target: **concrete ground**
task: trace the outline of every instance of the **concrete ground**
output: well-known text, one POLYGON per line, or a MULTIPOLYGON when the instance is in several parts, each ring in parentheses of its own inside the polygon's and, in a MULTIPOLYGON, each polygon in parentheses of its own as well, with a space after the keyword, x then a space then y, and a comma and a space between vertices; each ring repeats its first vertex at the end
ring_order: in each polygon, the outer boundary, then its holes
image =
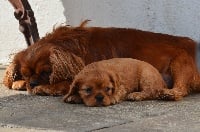
MULTIPOLYGON (((0 86, 0 131, 5 132, 15 131, 22 132, 33 132, 37 131, 41 132, 45 131, 49 132, 54 131, 79 132, 200 132, 200 94, 192 95, 186 97, 181 101, 176 102, 154 101, 130 102, 123 102, 123 103, 107 107, 87 107, 83 105, 77 104, 66 104, 61 101, 62 97, 34 96, 29 95, 24 91, 16 91, 10 90, 4 87, 1 81, 0 86)), ((2 80, 4 69, 3 67, 0 67, 0 80, 2 80)))

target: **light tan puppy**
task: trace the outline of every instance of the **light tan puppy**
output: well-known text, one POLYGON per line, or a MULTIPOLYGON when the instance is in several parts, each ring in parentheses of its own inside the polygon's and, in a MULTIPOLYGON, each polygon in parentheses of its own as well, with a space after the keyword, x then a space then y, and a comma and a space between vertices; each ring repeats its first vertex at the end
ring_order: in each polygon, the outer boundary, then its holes
POLYGON ((152 66, 144 61, 140 61, 135 59, 127 58, 113 58, 115 59, 106 60, 92 63, 88 65, 80 72, 76 75, 74 80, 70 87, 70 91, 64 98, 64 102, 75 103, 82 103, 82 102, 88 106, 106 106, 117 103, 124 100, 141 101, 143 100, 158 99, 163 90, 166 86, 159 72, 152 66))

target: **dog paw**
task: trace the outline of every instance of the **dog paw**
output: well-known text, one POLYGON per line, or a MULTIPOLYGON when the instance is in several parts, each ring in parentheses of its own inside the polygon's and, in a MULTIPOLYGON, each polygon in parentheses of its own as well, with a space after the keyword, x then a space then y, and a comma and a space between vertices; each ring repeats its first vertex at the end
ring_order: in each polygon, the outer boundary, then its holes
POLYGON ((44 92, 45 87, 43 86, 39 86, 35 87, 32 89, 30 91, 31 94, 35 95, 46 96, 51 94, 48 94, 45 90, 44 92))
POLYGON ((79 104, 82 103, 82 100, 79 96, 75 95, 71 95, 73 96, 64 97, 63 101, 67 103, 79 104))
POLYGON ((12 87, 12 89, 17 90, 26 90, 26 82, 23 80, 20 80, 13 82, 12 87))
POLYGON ((177 101, 182 99, 183 97, 181 92, 176 91, 172 89, 168 89, 164 90, 160 93, 159 98, 159 99, 169 101, 177 101))

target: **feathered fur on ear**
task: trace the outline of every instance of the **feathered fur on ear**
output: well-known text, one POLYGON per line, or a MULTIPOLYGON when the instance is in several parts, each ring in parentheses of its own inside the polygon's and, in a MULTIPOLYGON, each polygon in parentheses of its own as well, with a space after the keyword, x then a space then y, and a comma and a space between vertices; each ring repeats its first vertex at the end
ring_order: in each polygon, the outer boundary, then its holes
POLYGON ((113 93, 115 101, 114 100, 114 104, 117 102, 121 101, 119 100, 124 100, 127 94, 127 90, 126 92, 124 85, 121 85, 120 81, 120 77, 117 73, 111 72, 109 72, 110 81, 113 83, 114 87, 113 93))
POLYGON ((84 65, 84 63, 81 58, 68 51, 65 51, 59 48, 53 48, 51 49, 50 58, 50 62, 52 66, 52 72, 50 76, 50 81, 49 79, 50 84, 52 84, 60 81, 67 80, 72 81, 74 77, 79 71, 83 69, 84 65))
POLYGON ((19 71, 19 67, 15 62, 11 62, 7 68, 6 69, 5 74, 3 80, 3 84, 7 87, 11 89, 14 81, 18 80, 22 80, 22 79, 21 75, 19 71))
POLYGON ((120 81, 119 83, 120 79, 119 75, 113 72, 108 71, 110 72, 108 72, 110 80, 113 84, 115 88, 115 89, 119 89, 120 85, 120 81))
POLYGON ((15 74, 16 74, 15 71, 16 64, 12 63, 10 64, 9 65, 6 69, 5 74, 3 80, 3 84, 7 87, 11 89, 12 87, 12 83, 14 82, 15 74))
POLYGON ((82 103, 82 100, 78 92, 79 92, 79 89, 81 84, 81 80, 80 80, 76 78, 75 78, 73 82, 70 86, 69 92, 63 97, 63 101, 65 102, 74 103, 82 103))
POLYGON ((70 86, 70 89, 68 93, 68 96, 73 95, 78 95, 79 88, 81 84, 81 81, 80 80, 75 78, 73 82, 70 86))

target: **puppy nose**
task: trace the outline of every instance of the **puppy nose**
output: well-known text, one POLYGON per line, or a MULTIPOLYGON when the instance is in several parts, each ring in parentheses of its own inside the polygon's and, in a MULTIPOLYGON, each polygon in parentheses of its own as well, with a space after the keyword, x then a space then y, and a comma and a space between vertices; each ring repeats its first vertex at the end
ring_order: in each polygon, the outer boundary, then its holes
POLYGON ((104 98, 104 96, 100 94, 99 94, 95 96, 96 101, 98 102, 102 102, 104 98))
POLYGON ((30 87, 33 88, 34 88, 34 87, 39 85, 38 81, 31 81, 30 83, 30 87))

